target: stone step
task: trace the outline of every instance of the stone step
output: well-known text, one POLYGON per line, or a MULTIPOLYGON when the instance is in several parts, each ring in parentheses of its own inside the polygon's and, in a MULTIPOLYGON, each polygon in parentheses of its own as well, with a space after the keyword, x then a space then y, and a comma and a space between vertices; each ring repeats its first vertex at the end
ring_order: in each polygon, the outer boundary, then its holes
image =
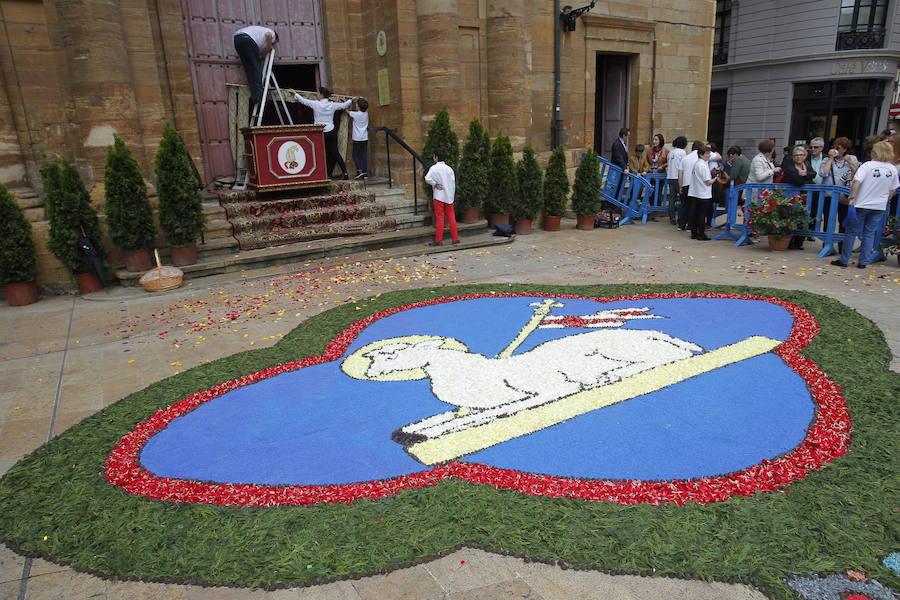
MULTIPOLYGON (((201 246, 200 258, 197 264, 180 267, 187 279, 287 263, 350 256, 367 252, 379 252, 377 257, 366 256, 366 260, 427 254, 511 243, 514 238, 496 237, 491 236, 483 223, 473 224, 461 224, 459 228, 461 244, 430 247, 424 245, 433 239, 434 233, 432 227, 419 227, 396 231, 357 235, 352 237, 325 239, 247 251, 236 251, 237 245, 228 245, 225 240, 212 241, 201 246)), ((133 273, 118 269, 115 274, 123 286, 136 286, 142 273, 133 273)))

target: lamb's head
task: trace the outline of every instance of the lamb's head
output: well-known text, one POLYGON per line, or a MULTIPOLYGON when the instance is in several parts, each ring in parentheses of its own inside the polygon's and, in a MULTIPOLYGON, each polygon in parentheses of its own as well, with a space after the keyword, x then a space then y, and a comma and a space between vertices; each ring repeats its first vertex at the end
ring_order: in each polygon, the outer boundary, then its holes
POLYGON ((421 354, 415 351, 417 344, 403 343, 393 343, 363 354, 363 356, 369 359, 370 363, 365 373, 367 377, 373 378, 396 371, 420 368, 423 364, 421 354))
POLYGON ((344 372, 352 377, 359 379, 385 381, 397 381, 422 379, 428 377, 423 369, 435 354, 449 350, 467 350, 466 346, 457 340, 445 337, 418 335, 384 339, 369 344, 355 351, 342 362, 341 367, 344 372))

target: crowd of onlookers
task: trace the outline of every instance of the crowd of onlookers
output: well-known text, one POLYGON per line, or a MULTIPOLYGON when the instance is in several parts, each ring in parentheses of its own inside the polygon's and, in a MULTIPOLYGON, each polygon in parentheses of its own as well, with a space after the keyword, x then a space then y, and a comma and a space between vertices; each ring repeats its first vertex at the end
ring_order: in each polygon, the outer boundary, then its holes
MULTIPOLYGON (((629 153, 630 130, 622 128, 611 150, 611 162, 627 172, 639 175, 665 172, 669 197, 677 200, 668 202, 668 215, 671 223, 681 230, 690 230, 692 239, 708 240, 705 231, 710 224, 714 206, 725 204, 730 183, 782 183, 798 187, 809 184, 834 185, 850 188, 849 193, 839 196, 838 217, 840 231, 858 236, 863 242, 858 267, 863 268, 872 261, 875 233, 900 184, 897 168, 900 163, 900 134, 891 129, 867 138, 855 154, 850 139, 838 136, 827 145, 822 137, 813 138, 808 144, 785 147, 781 156, 775 157, 775 140, 769 139, 759 141, 755 157, 747 158, 740 146, 730 146, 723 156, 715 143, 694 140, 688 153, 686 136, 677 136, 668 148, 662 133, 655 134, 649 147, 637 143, 629 153)), ((842 245, 841 257, 831 264, 846 267, 852 245, 848 243, 846 256, 842 245)), ((804 238, 794 235, 790 248, 802 249, 804 238)))

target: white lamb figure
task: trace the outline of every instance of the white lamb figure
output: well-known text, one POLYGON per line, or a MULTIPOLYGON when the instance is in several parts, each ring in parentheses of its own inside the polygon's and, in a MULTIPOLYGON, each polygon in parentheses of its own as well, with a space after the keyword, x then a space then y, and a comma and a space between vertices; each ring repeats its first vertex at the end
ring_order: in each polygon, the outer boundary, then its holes
POLYGON ((443 347, 444 339, 431 339, 415 343, 395 343, 367 353, 366 357, 372 360, 365 375, 372 378, 400 370, 421 369, 431 381, 431 388, 437 398, 450 404, 479 411, 511 404, 533 406, 582 391, 609 384, 648 369, 682 359, 704 350, 698 345, 653 330, 602 329, 547 341, 526 352, 501 358, 490 358, 480 354, 443 347))

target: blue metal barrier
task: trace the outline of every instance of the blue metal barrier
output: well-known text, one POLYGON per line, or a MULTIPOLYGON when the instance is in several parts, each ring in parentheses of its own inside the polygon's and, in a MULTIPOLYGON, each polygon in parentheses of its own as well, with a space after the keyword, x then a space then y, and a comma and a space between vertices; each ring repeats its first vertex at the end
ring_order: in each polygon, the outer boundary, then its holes
POLYGON ((665 173, 651 173, 640 177, 648 183, 652 189, 652 193, 649 198, 645 195, 645 201, 640 205, 640 209, 642 216, 642 222, 646 223, 649 215, 654 212, 667 212, 668 200, 668 187, 665 173))
POLYGON ((730 190, 727 205, 725 231, 713 239, 736 239, 735 246, 746 244, 752 232, 749 226, 746 210, 750 207, 760 203, 759 193, 764 190, 782 189, 787 197, 798 193, 804 196, 806 205, 810 210, 810 221, 805 228, 798 228, 791 234, 800 236, 817 238, 823 240, 823 247, 819 254, 820 258, 837 253, 834 245, 844 240, 845 234, 838 232, 837 211, 840 195, 849 193, 849 189, 843 186, 809 185, 799 188, 782 184, 756 183, 733 186, 730 190))
POLYGON ((881 225, 877 231, 874 244, 874 248, 878 253, 878 260, 885 260, 884 247, 890 246, 894 244, 892 230, 890 233, 891 237, 884 237, 889 227, 893 230, 900 229, 900 188, 897 188, 895 195, 889 203, 884 215, 881 225))

